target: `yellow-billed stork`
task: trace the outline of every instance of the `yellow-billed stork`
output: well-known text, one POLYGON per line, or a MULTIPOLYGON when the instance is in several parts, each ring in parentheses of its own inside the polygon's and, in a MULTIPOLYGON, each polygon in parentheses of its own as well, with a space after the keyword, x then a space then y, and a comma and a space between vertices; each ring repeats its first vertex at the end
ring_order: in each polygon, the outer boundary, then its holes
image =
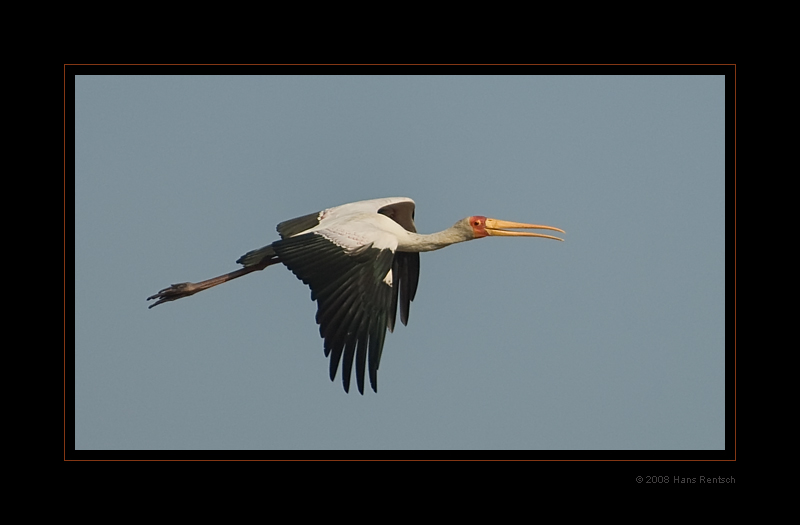
POLYGON ((433 251, 456 243, 489 236, 522 236, 564 240, 557 237, 538 233, 510 231, 503 228, 552 230, 564 233, 561 229, 548 226, 511 222, 478 216, 467 217, 446 230, 429 235, 417 234, 414 223, 415 203, 408 197, 376 199, 350 203, 282 222, 276 227, 281 239, 267 246, 248 252, 237 260, 244 268, 203 282, 174 284, 147 298, 156 301, 151 307, 192 295, 206 289, 281 262, 311 288, 311 299, 318 302, 316 318, 324 344, 325 355, 330 357, 330 379, 334 380, 341 359, 344 391, 349 392, 352 365, 355 358, 357 388, 363 396, 365 371, 368 363, 370 384, 377 393, 377 374, 387 328, 393 330, 399 301, 401 322, 407 325, 410 303, 415 297, 419 276, 419 252, 433 251))

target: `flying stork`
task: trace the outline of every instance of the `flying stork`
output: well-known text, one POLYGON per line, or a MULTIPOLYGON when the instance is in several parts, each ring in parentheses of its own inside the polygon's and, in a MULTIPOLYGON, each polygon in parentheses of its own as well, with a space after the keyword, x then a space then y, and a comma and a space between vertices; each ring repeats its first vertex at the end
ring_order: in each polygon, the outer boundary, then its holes
POLYGON ((342 205, 282 222, 276 227, 281 239, 243 255, 237 261, 243 268, 202 282, 173 284, 146 299, 156 301, 150 307, 192 295, 212 287, 281 262, 311 289, 311 299, 318 303, 316 318, 324 344, 325 357, 330 356, 330 377, 333 382, 341 359, 344 391, 349 392, 352 365, 355 358, 357 388, 363 396, 365 371, 368 363, 371 388, 377 393, 377 374, 387 329, 393 331, 399 301, 401 322, 407 325, 410 303, 415 297, 419 276, 419 253, 441 249, 455 243, 491 236, 541 237, 563 241, 559 237, 529 232, 509 231, 503 228, 565 231, 554 227, 505 221, 479 216, 466 217, 447 230, 428 235, 418 234, 414 224, 415 203, 411 198, 400 197, 368 200, 342 205))

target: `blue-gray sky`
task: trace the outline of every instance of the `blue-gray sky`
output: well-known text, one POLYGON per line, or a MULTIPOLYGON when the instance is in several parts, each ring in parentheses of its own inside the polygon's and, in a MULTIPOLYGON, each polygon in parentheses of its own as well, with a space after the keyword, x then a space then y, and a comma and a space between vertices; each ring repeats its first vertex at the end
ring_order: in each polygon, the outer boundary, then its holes
POLYGON ((75 442, 78 449, 721 449, 725 448, 724 78, 719 76, 404 76, 174 77, 84 76, 76 78, 75 293, 75 442), (440 231, 469 214, 551 225, 566 229, 565 243, 539 239, 488 238, 421 255, 421 282, 408 323, 387 336, 379 373, 379 393, 344 393, 339 378, 331 383, 307 287, 279 265, 192 297, 148 310, 145 297, 172 283, 201 280, 236 269, 239 255, 274 241, 277 222, 343 203, 388 196, 409 196, 417 202, 416 224, 421 233, 440 231))

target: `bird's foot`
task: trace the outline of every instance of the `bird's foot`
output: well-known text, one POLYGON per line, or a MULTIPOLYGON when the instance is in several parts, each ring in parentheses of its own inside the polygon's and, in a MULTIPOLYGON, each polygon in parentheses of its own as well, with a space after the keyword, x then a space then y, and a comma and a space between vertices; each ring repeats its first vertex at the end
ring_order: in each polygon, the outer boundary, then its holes
POLYGON ((147 298, 147 301, 157 299, 157 301, 148 307, 150 308, 163 303, 175 300, 192 295, 202 289, 195 283, 186 282, 171 285, 170 287, 160 290, 158 293, 147 298))

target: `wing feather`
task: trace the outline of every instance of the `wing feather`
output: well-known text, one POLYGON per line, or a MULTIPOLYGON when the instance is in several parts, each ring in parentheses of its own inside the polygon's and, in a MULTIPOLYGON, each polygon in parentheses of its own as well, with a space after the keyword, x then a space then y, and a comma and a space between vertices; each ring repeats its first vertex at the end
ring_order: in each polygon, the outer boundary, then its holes
POLYGON ((282 239, 294 236, 302 232, 317 226, 320 222, 320 217, 323 212, 317 212, 284 221, 278 224, 276 228, 282 239))
POLYGON ((324 353, 330 360, 330 377, 333 381, 340 364, 344 389, 348 392, 354 362, 358 389, 363 394, 365 374, 368 370, 371 387, 377 392, 377 374, 387 330, 394 329, 399 304, 401 323, 407 324, 410 305, 415 295, 419 277, 419 253, 395 253, 396 241, 375 229, 370 220, 358 224, 358 217, 375 213, 388 217, 408 231, 416 232, 414 221, 415 204, 413 200, 403 197, 368 200, 330 208, 282 222, 276 227, 282 239, 269 246, 245 254, 238 262, 246 266, 260 262, 266 256, 277 257, 300 279, 311 288, 311 297, 318 305, 316 320, 324 341, 324 353), (341 229, 351 218, 356 225, 354 229, 341 229), (385 279, 390 270, 392 274, 392 280, 385 279))
POLYGON ((317 321, 320 325, 320 332, 325 341, 324 345, 325 353, 331 358, 330 373, 333 380, 341 359, 342 379, 345 390, 349 391, 353 365, 355 360, 356 380, 359 391, 363 394, 365 374, 368 368, 371 387, 377 391, 377 372, 388 322, 388 313, 393 289, 383 280, 393 264, 394 253, 389 249, 366 248, 355 253, 350 253, 325 238, 321 230, 283 239, 272 244, 281 260, 294 274, 312 289, 312 297, 318 304, 317 321))

